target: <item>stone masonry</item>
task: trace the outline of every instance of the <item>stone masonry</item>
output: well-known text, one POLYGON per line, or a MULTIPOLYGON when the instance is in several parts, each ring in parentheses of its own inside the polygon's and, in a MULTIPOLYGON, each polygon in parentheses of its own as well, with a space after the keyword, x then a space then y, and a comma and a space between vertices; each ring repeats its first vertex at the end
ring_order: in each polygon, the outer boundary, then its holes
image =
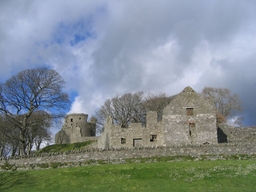
POLYGON ((89 140, 97 140, 97 145, 99 149, 116 149, 125 148, 148 147, 161 147, 177 145, 210 145, 220 143, 256 143, 256 128, 237 128, 231 127, 225 124, 221 124, 217 125, 216 119, 216 115, 212 101, 204 99, 190 87, 186 87, 182 92, 177 95, 163 111, 162 120, 160 121, 157 120, 157 112, 153 111, 148 111, 146 119, 146 126, 144 126, 140 123, 131 123, 128 128, 123 128, 119 125, 113 124, 111 117, 108 117, 105 123, 103 132, 99 137, 95 137, 96 121, 94 118, 87 122, 88 114, 70 114, 66 116, 65 123, 60 131, 55 135, 55 144, 81 142, 89 140))
MULTIPOLYGON (((247 155, 251 156, 256 154, 256 149, 254 144, 231 144, 226 144, 200 145, 193 145, 161 147, 144 148, 122 149, 109 149, 107 150, 93 149, 86 151, 68 152, 60 154, 42 154, 32 157, 11 157, 8 159, 8 163, 16 165, 20 169, 30 169, 41 164, 61 163, 62 164, 66 163, 71 166, 76 166, 86 164, 86 162, 93 160, 101 160, 115 163, 119 161, 121 164, 126 159, 132 159, 152 157, 171 156, 188 156, 195 157, 204 156, 209 156, 208 159, 212 160, 225 159, 225 156, 232 155, 241 155, 239 156, 247 155)), ((0 158, 0 167, 6 162, 6 158, 0 158)))
POLYGON ((70 114, 65 117, 65 123, 62 128, 55 136, 55 143, 58 144, 71 143, 82 142, 90 140, 95 140, 96 128, 96 119, 94 118, 91 119, 89 123, 87 120, 89 115, 81 113, 79 114, 70 114))
POLYGON ((213 104, 209 101, 202 98, 190 87, 186 87, 181 93, 176 96, 164 110, 163 113, 162 121, 158 122, 157 119, 157 112, 151 111, 147 113, 147 121, 146 126, 143 126, 139 123, 131 123, 128 128, 121 128, 121 126, 112 124, 111 118, 108 118, 104 127, 104 131, 98 139, 98 147, 102 149, 109 148, 122 148, 145 147, 153 147, 186 144, 217 144, 218 140, 217 135, 216 117, 213 104))
MULTIPOLYGON (((177 95, 163 111, 162 121, 157 121, 157 113, 151 111, 147 113, 147 122, 145 127, 138 123, 131 123, 128 128, 122 128, 118 125, 112 124, 112 119, 108 117, 104 127, 104 131, 99 137, 95 137, 96 120, 92 119, 87 123, 88 114, 71 114, 66 116, 65 123, 62 128, 55 136, 56 143, 69 143, 80 142, 88 140, 97 140, 97 148, 93 148, 86 151, 82 151, 51 154, 40 154, 33 157, 11 157, 8 161, 22 169, 29 169, 39 164, 48 164, 58 162, 79 165, 91 160, 122 161, 122 159, 167 156, 192 156, 192 157, 209 155, 214 159, 222 158, 226 155, 256 155, 256 128, 237 128, 231 127, 225 124, 216 125, 216 118, 214 108, 212 103, 203 99, 190 87, 186 87, 181 93, 177 95)), ((0 166, 4 164, 6 160, 5 158, 0 158, 0 166)))

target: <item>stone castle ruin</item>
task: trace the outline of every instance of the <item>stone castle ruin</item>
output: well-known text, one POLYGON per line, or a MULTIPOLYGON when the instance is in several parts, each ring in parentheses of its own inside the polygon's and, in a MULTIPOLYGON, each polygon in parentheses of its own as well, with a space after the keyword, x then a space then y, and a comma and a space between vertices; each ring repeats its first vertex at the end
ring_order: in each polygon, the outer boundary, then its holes
POLYGON ((108 117, 104 126, 104 131, 99 137, 95 137, 96 120, 94 119, 87 123, 88 114, 69 114, 65 119, 65 123, 61 130, 56 134, 55 141, 57 143, 69 143, 80 142, 90 140, 97 140, 98 149, 107 149, 151 147, 158 147, 186 145, 208 145, 222 143, 254 143, 256 140, 256 128, 236 128, 225 125, 226 124, 217 125, 216 116, 213 103, 210 101, 204 99, 190 87, 186 87, 183 91, 176 96, 164 109, 161 122, 157 120, 157 112, 149 111, 147 114, 146 126, 144 126, 140 123, 131 123, 128 128, 123 128, 119 125, 113 124, 111 117, 108 117))
POLYGON ((74 143, 78 142, 82 142, 95 139, 96 131, 96 120, 95 118, 91 118, 90 122, 87 121, 89 115, 81 113, 79 114, 70 114, 65 117, 65 122, 61 129, 55 136, 55 143, 57 144, 74 143))
MULTIPOLYGON (((96 119, 92 118, 88 123, 88 115, 84 114, 70 114, 66 116, 64 125, 60 131, 56 134, 55 139, 56 144, 61 143, 70 143, 81 142, 91 140, 97 140, 90 148, 84 151, 71 151, 63 153, 51 154, 42 154, 31 157, 10 158, 8 161, 21 169, 29 169, 39 164, 64 163, 72 165, 80 165, 92 160, 102 160, 106 162, 115 163, 119 161, 124 163, 124 159, 129 159, 149 157, 172 156, 190 156, 195 157, 203 155, 213 160, 220 159, 225 159, 227 155, 238 155, 243 154, 248 155, 252 155, 256 154, 256 128, 236 128, 223 124, 217 124, 216 119, 216 115, 213 104, 209 100, 205 100, 190 87, 186 87, 181 93, 177 95, 163 111, 162 120, 158 121, 156 112, 152 111, 148 112, 145 127, 140 123, 131 123, 128 128, 123 128, 119 125, 113 124, 111 117, 107 118, 103 132, 99 137, 95 137, 96 123, 96 119)), ((0 158, 0 167, 6 162, 6 158, 0 158)))

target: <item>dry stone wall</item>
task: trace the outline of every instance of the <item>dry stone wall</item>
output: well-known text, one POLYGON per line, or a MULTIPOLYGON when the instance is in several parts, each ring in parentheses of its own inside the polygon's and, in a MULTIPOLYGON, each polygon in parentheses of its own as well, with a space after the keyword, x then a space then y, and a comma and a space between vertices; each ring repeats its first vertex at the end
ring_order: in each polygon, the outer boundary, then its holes
MULTIPOLYGON (((8 159, 8 162, 24 169, 28 169, 32 167, 39 164, 62 163, 72 163, 76 165, 92 160, 102 160, 113 161, 125 159, 144 158, 150 157, 173 156, 190 156, 195 157, 205 155, 211 156, 212 155, 216 157, 223 155, 233 155, 237 154, 254 155, 256 154, 255 144, 219 144, 215 145, 198 145, 176 146, 162 147, 144 148, 122 149, 113 149, 105 150, 93 149, 86 151, 69 152, 61 154, 42 154, 38 156, 34 157, 20 158, 22 157, 12 158, 8 159)), ((2 158, 0 161, 0 166, 3 165, 6 159, 2 158)))

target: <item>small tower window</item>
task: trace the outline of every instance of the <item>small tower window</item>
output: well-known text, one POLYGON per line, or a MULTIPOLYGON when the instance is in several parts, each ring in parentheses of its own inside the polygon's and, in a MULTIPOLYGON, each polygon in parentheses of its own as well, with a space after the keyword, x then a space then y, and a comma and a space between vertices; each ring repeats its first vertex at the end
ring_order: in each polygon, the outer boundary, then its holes
POLYGON ((71 118, 70 121, 73 122, 73 118, 71 118))
POLYGON ((194 113, 193 108, 186 108, 186 112, 187 116, 192 116, 194 113))
POLYGON ((125 144, 126 142, 126 138, 121 138, 121 144, 125 144))

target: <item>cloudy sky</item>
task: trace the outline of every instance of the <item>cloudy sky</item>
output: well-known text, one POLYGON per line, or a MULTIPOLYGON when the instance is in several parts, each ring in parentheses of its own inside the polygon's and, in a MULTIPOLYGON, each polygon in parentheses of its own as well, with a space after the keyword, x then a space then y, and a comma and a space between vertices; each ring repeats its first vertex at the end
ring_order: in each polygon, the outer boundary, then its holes
POLYGON ((66 82, 66 89, 72 100, 72 106, 69 112, 80 112, 92 114, 101 106, 106 99, 111 98, 117 94, 140 91, 172 95, 178 93, 186 86, 190 86, 199 92, 206 86, 229 88, 233 93, 237 93, 241 98, 244 109, 244 125, 249 126, 256 125, 256 77, 255 73, 256 63, 256 1, 252 0, 185 0, 139 0, 131 0, 127 1, 117 0, 93 0, 89 1, 79 0, 0 0, 0 82, 4 82, 13 75, 24 69, 39 67, 48 67, 54 69, 62 75, 66 82))

